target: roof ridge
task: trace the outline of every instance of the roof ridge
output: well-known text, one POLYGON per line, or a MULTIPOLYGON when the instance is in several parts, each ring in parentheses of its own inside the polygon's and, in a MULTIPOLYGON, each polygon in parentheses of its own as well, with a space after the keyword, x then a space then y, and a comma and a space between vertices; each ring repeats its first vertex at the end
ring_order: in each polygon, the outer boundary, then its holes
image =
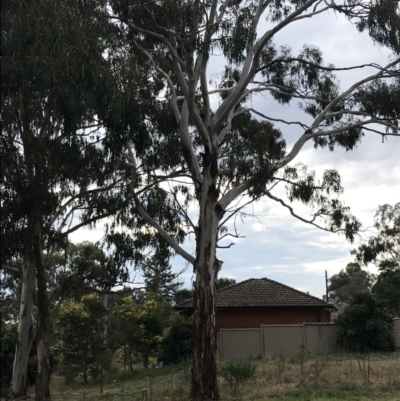
MULTIPOLYGON (((230 285, 226 287, 224 287, 216 291, 218 293, 222 292, 225 290, 230 289, 233 287, 235 287, 245 283, 251 280, 258 280, 254 278, 250 278, 241 282, 230 285)), ((190 297, 192 298, 187 299, 184 301, 180 303, 175 305, 176 306, 178 306, 194 300, 194 297, 190 297)))
MULTIPOLYGON (((226 307, 255 306, 287 306, 291 305, 302 306, 313 306, 326 307, 331 308, 330 304, 319 298, 274 280, 265 277, 263 278, 250 278, 240 282, 221 289, 216 292, 217 298, 217 306, 226 307), (267 293, 272 296, 265 298, 267 293)), ((175 305, 178 309, 183 308, 193 307, 193 298, 184 301, 179 304, 175 305)))
POLYGON ((325 304, 330 305, 322 299, 299 290, 295 288, 291 287, 287 285, 266 277, 262 278, 262 279, 270 281, 275 283, 281 286, 297 292, 301 294, 322 302, 327 303, 325 304))
POLYGON ((225 290, 230 289, 234 287, 236 287, 247 282, 251 280, 255 280, 254 278, 251 278, 247 279, 241 282, 233 284, 234 285, 230 285, 226 287, 220 288, 222 289, 217 290, 217 293, 223 292, 225 290))

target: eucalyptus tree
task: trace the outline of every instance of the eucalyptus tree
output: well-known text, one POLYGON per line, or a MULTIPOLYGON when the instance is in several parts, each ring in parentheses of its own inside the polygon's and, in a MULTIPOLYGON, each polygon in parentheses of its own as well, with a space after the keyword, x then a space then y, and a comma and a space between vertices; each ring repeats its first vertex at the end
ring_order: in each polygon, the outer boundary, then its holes
MULTIPOLYGON (((1 147, 2 153, 1 186, 2 203, 1 230, 2 263, 13 266, 22 259, 20 310, 18 321, 18 334, 14 363, 11 396, 17 398, 26 395, 26 365, 36 326, 31 331, 34 293, 37 300, 37 361, 36 400, 50 400, 49 383, 49 326, 48 273, 55 251, 66 246, 68 235, 83 226, 92 226, 100 219, 114 214, 128 205, 131 196, 124 191, 126 174, 125 164, 120 158, 118 133, 127 126, 131 127, 129 138, 138 146, 140 125, 138 119, 139 109, 135 97, 125 98, 122 103, 138 112, 123 115, 120 101, 114 96, 120 84, 116 76, 112 61, 115 27, 102 17, 92 15, 95 9, 106 10, 105 2, 56 2, 41 0, 33 2, 2 1, 2 48, 1 69, 2 125, 1 147), (112 140, 106 135, 108 130, 115 134, 112 140), (100 131, 100 119, 107 129, 100 131)), ((137 71, 130 68, 131 77, 137 71)))
POLYGON ((365 265, 372 263, 378 267, 379 271, 376 282, 372 288, 372 292, 376 294, 378 298, 386 304, 395 316, 400 316, 400 211, 400 201, 393 205, 388 204, 380 205, 375 215, 374 221, 375 235, 371 236, 356 249, 351 252, 355 255, 356 260, 365 265))
POLYGON ((320 180, 303 165, 294 163, 306 143, 313 142, 315 147, 333 150, 337 147, 353 150, 365 134, 399 136, 398 121, 400 114, 398 96, 399 53, 397 24, 399 15, 394 2, 333 1, 303 0, 271 1, 248 0, 244 1, 132 1, 110 1, 107 17, 121 28, 121 46, 129 46, 149 62, 148 79, 164 83, 165 88, 158 98, 160 115, 147 116, 151 137, 149 145, 144 151, 137 152, 134 145, 127 143, 132 166, 131 191, 137 210, 168 244, 193 267, 196 277, 194 285, 194 346, 191 393, 192 400, 218 399, 215 351, 216 347, 215 318, 216 279, 222 263, 217 257, 217 246, 230 247, 218 241, 233 234, 227 231, 227 221, 249 203, 265 197, 282 205, 296 218, 324 230, 342 233, 351 241, 361 225, 339 199, 342 188, 339 173, 333 169, 325 171, 320 180), (395 57, 383 67, 372 62, 367 66, 350 66, 342 68, 360 68, 360 79, 346 88, 340 88, 334 74, 339 68, 324 63, 321 51, 309 44, 295 55, 288 46, 276 47, 274 37, 292 24, 330 10, 343 13, 362 30, 368 29, 374 41, 392 48, 395 57), (160 182, 171 200, 171 206, 181 213, 184 233, 195 233, 195 254, 187 252, 168 233, 155 215, 140 200, 136 193, 146 188, 160 188, 160 182), (305 116, 303 121, 282 120, 261 109, 253 108, 248 100, 258 94, 267 94, 281 104, 298 101, 305 116), (217 53, 223 55, 226 65, 214 88, 209 88, 210 70, 217 53), (272 124, 277 121, 297 127, 298 137, 289 150, 282 133, 272 124), (310 219, 299 215, 289 203, 295 199, 315 208, 310 219), (280 196, 275 189, 286 184, 288 201, 280 196), (197 216, 188 212, 188 205, 197 205, 197 216), (261 28, 261 20, 266 20, 265 28, 261 28))
POLYGON ((387 204, 379 206, 374 218, 374 227, 376 231, 376 235, 371 236, 356 249, 352 251, 357 261, 361 263, 366 264, 373 262, 379 266, 383 264, 387 261, 391 261, 394 266, 400 269, 400 201, 393 205, 387 204))
POLYGON ((371 289, 375 277, 361 268, 360 264, 356 263, 348 263, 345 269, 343 269, 338 273, 333 275, 329 280, 329 284, 328 289, 330 297, 334 298, 338 297, 341 302, 346 302, 355 295, 358 291, 367 291, 371 289))

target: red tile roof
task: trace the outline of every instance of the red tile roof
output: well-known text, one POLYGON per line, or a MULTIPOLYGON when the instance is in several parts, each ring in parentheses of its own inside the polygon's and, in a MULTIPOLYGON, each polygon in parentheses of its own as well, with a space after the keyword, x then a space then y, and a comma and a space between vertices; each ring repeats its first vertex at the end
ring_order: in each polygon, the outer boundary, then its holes
MULTIPOLYGON (((267 278, 257 279, 252 278, 231 286, 222 289, 217 291, 217 307, 271 307, 275 306, 279 307, 284 306, 308 306, 332 308, 331 305, 320 299, 275 281, 267 278)), ((174 306, 177 309, 193 308, 193 300, 189 300, 174 306)))

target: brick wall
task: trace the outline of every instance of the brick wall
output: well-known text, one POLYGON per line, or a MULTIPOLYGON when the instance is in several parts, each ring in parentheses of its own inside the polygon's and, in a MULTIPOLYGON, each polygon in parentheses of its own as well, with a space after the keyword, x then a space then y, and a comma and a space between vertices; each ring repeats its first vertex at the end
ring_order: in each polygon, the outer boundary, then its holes
POLYGON ((268 308, 245 307, 241 308, 219 308, 216 317, 216 328, 218 333, 221 328, 227 329, 242 328, 260 328, 261 325, 274 325, 312 323, 330 322, 330 314, 328 310, 310 307, 308 308, 303 307, 273 308, 268 308))

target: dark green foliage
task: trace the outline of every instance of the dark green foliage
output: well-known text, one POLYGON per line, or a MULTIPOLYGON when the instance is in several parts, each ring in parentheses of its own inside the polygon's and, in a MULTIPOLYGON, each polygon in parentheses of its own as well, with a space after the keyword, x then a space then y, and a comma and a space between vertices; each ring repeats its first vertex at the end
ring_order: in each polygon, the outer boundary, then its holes
POLYGON ((341 302, 346 302, 355 294, 359 291, 372 289, 373 276, 369 273, 361 268, 361 266, 357 263, 349 263, 345 270, 341 270, 340 273, 333 275, 329 280, 329 287, 328 285, 329 296, 333 298, 338 297, 341 302))
POLYGON ((373 82, 369 85, 362 88, 357 92, 356 100, 360 102, 362 106, 362 111, 369 113, 376 113, 382 118, 389 118, 397 127, 400 110, 400 105, 399 82, 394 81, 393 83, 389 84, 382 80, 373 82))
POLYGON ((387 310, 382 302, 373 294, 367 291, 361 291, 354 295, 345 309, 338 317, 335 322, 340 326, 337 338, 337 344, 350 351, 356 352, 379 351, 393 351, 395 347, 395 341, 393 323, 393 315, 387 310))
POLYGON ((173 299, 176 292, 180 286, 180 284, 177 280, 177 275, 172 272, 171 266, 169 263, 169 255, 162 257, 163 255, 156 251, 154 256, 146 258, 140 265, 144 279, 146 288, 146 292, 150 297, 154 297, 162 302, 170 303, 173 299))
MULTIPOLYGON (((310 102, 303 108, 305 112, 314 117, 326 107, 329 102, 338 95, 339 90, 337 81, 332 71, 328 70, 334 66, 324 66, 323 62, 322 53, 319 49, 312 45, 304 46, 298 55, 292 54, 292 50, 287 46, 281 46, 278 50, 273 42, 267 44, 261 54, 261 64, 259 68, 263 76, 269 84, 276 85, 279 89, 272 92, 273 97, 282 104, 287 103, 294 98, 292 97, 301 90, 313 91, 317 100, 310 102)), ((341 119, 337 116, 336 121, 341 119)))
POLYGON ((17 321, 19 313, 20 304, 19 301, 20 299, 22 271, 22 261, 18 259, 19 260, 11 261, 3 260, 0 272, 0 308, 2 323, 1 321, 2 326, 6 322, 17 321))
POLYGON ((392 206, 392 205, 387 204, 379 206, 378 210, 374 218, 374 226, 377 231, 377 235, 371 237, 364 243, 360 245, 358 249, 353 250, 352 253, 356 255, 356 261, 366 264, 374 261, 379 266, 384 260, 390 260, 400 269, 400 202, 392 206))
POLYGON ((381 273, 379 275, 377 281, 372 288, 372 291, 392 313, 395 317, 400 317, 400 269, 398 265, 392 260, 386 260, 380 263, 379 268, 381 273))
MULTIPOLYGON (((0 378, 0 397, 6 397, 10 388, 12 378, 13 364, 14 360, 15 344, 17 336, 17 330, 16 326, 5 324, 2 320, 1 324, 0 361, 0 369, 1 373, 0 378)), ((33 346, 28 360, 27 377, 27 385, 30 386, 35 383, 36 373, 36 351, 35 346, 33 346)))
POLYGON ((1 332, 0 357, 1 374, 0 389, 0 397, 6 397, 11 384, 12 376, 14 355, 15 349, 16 333, 16 329, 13 327, 8 327, 2 323, 0 328, 1 332))
POLYGON ((222 160, 220 164, 220 169, 223 179, 223 183, 228 180, 235 184, 252 177, 255 171, 259 172, 257 184, 261 187, 267 183, 271 178, 274 172, 269 170, 270 165, 281 158, 284 154, 286 146, 285 142, 280 131, 274 128, 272 124, 268 122, 260 122, 251 118, 251 114, 247 112, 238 116, 233 122, 232 129, 226 138, 226 143, 221 146, 221 151, 226 150, 227 157, 222 160))
POLYGON ((396 316, 400 316, 400 218, 400 203, 396 203, 394 206, 388 204, 380 205, 374 219, 374 225, 377 232, 376 235, 372 236, 351 253, 355 255, 357 261, 364 264, 375 263, 380 271, 377 280, 372 289, 374 293, 391 311, 396 316))
POLYGON ((179 315, 175 315, 172 319, 168 334, 163 339, 161 346, 162 353, 161 360, 166 364, 177 363, 191 357, 193 352, 193 319, 186 319, 179 315))
POLYGON ((216 279, 216 289, 219 290, 236 284, 236 280, 234 279, 223 277, 216 279))
MULTIPOLYGON (((369 12, 366 17, 362 18, 357 22, 357 26, 360 31, 368 30, 371 37, 378 43, 386 46, 392 49, 396 54, 400 54, 400 17, 399 4, 398 0, 386 1, 381 1, 373 0, 369 6, 368 4, 369 12)), ((349 0, 350 4, 354 3, 354 0, 349 0)))
POLYGON ((237 392, 238 386, 244 383, 254 376, 256 369, 256 365, 249 361, 239 361, 235 362, 224 363, 220 365, 218 373, 221 377, 225 379, 228 384, 233 392, 237 392))
POLYGON ((290 201, 298 200, 307 205, 313 206, 316 210, 313 216, 314 220, 318 218, 325 219, 327 227, 330 231, 344 233, 347 239, 352 242, 361 225, 361 224, 355 217, 351 215, 349 207, 347 207, 337 198, 343 191, 340 176, 336 170, 328 170, 324 171, 321 182, 316 181, 315 172, 311 171, 309 172, 307 166, 300 163, 292 167, 286 167, 284 171, 284 177, 285 181, 292 185, 286 185, 287 195, 290 201))
POLYGON ((132 58, 122 61, 120 53, 118 70, 121 76, 116 75, 114 53, 116 49, 117 27, 107 19, 94 13, 105 11, 106 1, 82 2, 68 1, 57 3, 46 0, 32 2, 2 1, 2 43, 1 74, 2 104, 2 181, 1 192, 4 212, 1 223, 2 235, 2 256, 9 259, 17 253, 22 254, 32 235, 25 229, 33 211, 40 217, 46 246, 56 243, 65 246, 66 239, 59 231, 72 231, 83 225, 93 224, 102 217, 121 212, 128 202, 126 190, 113 191, 116 185, 131 172, 123 158, 121 152, 128 139, 140 149, 147 141, 148 131, 143 121, 141 104, 148 111, 152 108, 146 101, 145 91, 154 89, 145 77, 146 85, 142 85, 132 58), (71 227, 67 207, 63 205, 67 199, 69 207, 79 210, 81 221, 71 227), (120 92, 122 78, 128 94, 120 92), (102 124, 106 130, 98 130, 102 124), (140 96, 141 106, 136 102, 140 96))
POLYGON ((50 299, 53 303, 58 303, 66 298, 72 298, 77 301, 81 299, 83 295, 96 291, 109 291, 117 285, 126 282, 129 278, 128 270, 126 265, 121 263, 113 254, 106 254, 102 248, 98 245, 86 241, 78 244, 69 243, 65 249, 56 251, 50 264, 50 272, 48 275, 50 299))
POLYGON ((175 304, 179 304, 183 302, 187 301, 193 298, 193 290, 185 289, 179 289, 175 294, 174 298, 175 304))

